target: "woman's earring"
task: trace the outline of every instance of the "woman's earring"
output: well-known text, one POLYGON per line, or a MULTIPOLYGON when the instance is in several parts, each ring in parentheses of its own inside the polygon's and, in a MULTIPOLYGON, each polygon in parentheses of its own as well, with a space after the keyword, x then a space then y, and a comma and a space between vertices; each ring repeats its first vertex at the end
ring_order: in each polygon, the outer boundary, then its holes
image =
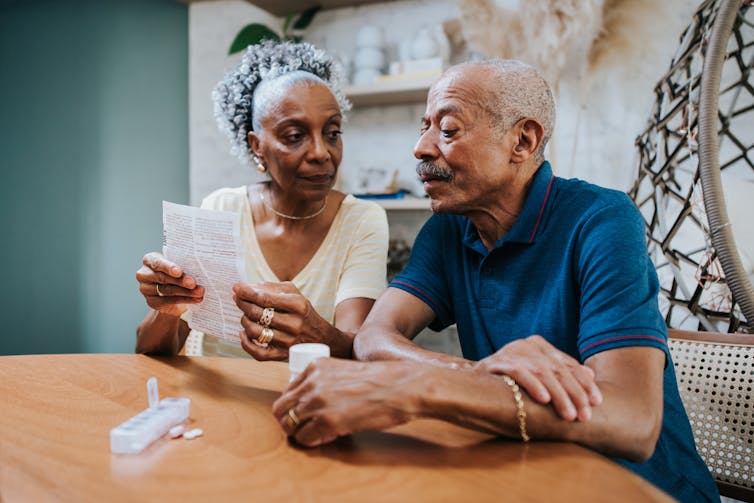
POLYGON ((259 173, 266 173, 267 169, 266 167, 259 158, 255 155, 254 154, 253 159, 254 163, 256 164, 256 168, 259 173))

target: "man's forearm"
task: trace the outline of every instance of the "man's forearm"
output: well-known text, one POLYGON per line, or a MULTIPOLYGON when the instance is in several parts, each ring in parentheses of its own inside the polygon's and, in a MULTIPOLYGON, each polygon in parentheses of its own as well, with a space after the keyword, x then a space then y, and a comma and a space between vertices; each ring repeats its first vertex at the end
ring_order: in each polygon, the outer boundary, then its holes
MULTIPOLYGON (((584 422, 562 420, 550 405, 538 405, 522 390, 526 418, 526 432, 533 440, 562 440, 576 442, 607 455, 619 457, 635 461, 642 461, 649 457, 653 451, 659 430, 652 426, 656 421, 650 410, 638 410, 625 392, 607 383, 602 383, 604 402, 595 408, 592 420, 584 422)), ((452 370, 438 368, 426 371, 423 384, 415 391, 421 398, 421 415, 451 422, 464 427, 517 439, 521 439, 517 405, 510 387, 503 381, 502 377, 477 370, 452 370)))
POLYGON ((373 323, 362 328, 354 339, 353 351, 355 359, 364 360, 410 360, 454 368, 470 368, 474 363, 460 357, 431 351, 419 346, 398 332, 385 326, 373 323))
MULTIPOLYGON (((411 361, 359 362, 322 357, 309 365, 303 374, 286 389, 273 407, 273 411, 288 433, 295 435, 297 440, 308 446, 320 445, 348 433, 393 427, 419 417, 439 419, 465 427, 514 439, 522 439, 518 415, 519 406, 511 388, 501 376, 478 369, 455 369, 411 361), (281 420, 294 407, 302 425, 293 425, 281 420)), ((551 405, 538 405, 522 390, 526 432, 533 440, 561 440, 577 442, 604 454, 636 461, 646 460, 654 451, 662 415, 662 398, 637 394, 635 390, 606 381, 600 381, 604 399, 600 405, 594 407, 592 418, 584 422, 561 419, 551 405)))

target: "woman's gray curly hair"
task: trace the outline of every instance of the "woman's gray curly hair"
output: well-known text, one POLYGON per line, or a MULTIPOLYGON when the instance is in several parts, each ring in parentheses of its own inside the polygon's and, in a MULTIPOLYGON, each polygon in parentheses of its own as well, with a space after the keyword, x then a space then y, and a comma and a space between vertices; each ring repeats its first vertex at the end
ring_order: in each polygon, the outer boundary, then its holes
POLYGON ((231 140, 231 152, 237 156, 246 164, 251 163, 251 153, 247 138, 249 132, 253 130, 254 93, 260 82, 274 79, 293 72, 302 71, 310 73, 325 83, 335 96, 342 112, 350 111, 351 105, 342 92, 344 78, 340 64, 324 51, 306 42, 300 43, 265 41, 260 44, 249 46, 236 67, 229 71, 213 90, 214 111, 218 126, 231 140))

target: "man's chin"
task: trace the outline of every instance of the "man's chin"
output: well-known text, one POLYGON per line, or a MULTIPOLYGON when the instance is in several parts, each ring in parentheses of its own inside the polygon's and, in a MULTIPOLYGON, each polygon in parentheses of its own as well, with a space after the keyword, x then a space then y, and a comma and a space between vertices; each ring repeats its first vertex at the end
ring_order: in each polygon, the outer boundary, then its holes
POLYGON ((430 197, 430 206, 433 212, 439 213, 446 211, 447 203, 447 192, 446 188, 449 183, 437 180, 428 181, 423 183, 425 193, 430 197))
POLYGON ((437 195, 430 195, 430 208, 433 213, 447 213, 452 212, 450 201, 445 197, 441 197, 437 195))

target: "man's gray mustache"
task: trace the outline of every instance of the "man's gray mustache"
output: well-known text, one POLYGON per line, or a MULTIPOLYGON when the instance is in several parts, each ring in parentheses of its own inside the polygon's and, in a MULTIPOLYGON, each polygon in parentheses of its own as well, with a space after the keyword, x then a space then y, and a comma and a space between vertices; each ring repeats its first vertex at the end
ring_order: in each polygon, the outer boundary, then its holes
POLYGON ((445 181, 449 181, 453 179, 453 173, 449 170, 438 165, 431 161, 422 161, 417 164, 416 171, 417 175, 421 178, 428 177, 439 179, 445 181))

